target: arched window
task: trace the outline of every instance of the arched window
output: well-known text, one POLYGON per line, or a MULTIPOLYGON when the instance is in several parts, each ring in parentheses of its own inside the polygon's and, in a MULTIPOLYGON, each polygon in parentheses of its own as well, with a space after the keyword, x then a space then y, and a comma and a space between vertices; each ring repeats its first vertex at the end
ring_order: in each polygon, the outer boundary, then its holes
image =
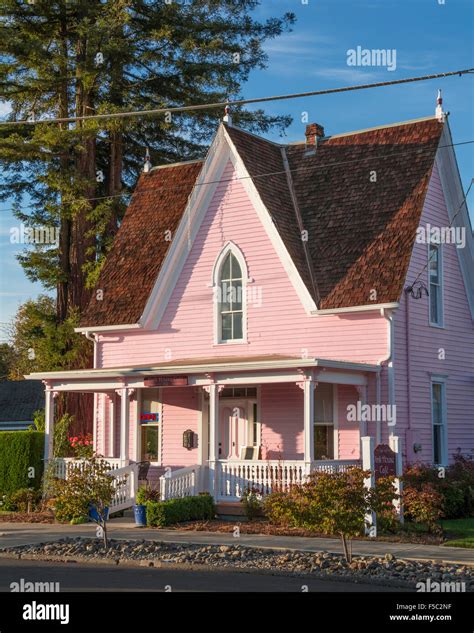
POLYGON ((245 295, 247 279, 247 271, 243 255, 234 244, 228 243, 219 256, 214 269, 214 282, 216 306, 215 314, 216 320, 216 343, 242 342, 245 340, 245 295))

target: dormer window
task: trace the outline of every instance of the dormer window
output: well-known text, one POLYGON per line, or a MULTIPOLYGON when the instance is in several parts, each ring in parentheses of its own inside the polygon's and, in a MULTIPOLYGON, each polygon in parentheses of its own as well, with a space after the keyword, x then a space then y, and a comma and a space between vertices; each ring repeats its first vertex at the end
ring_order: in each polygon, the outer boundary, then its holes
POLYGON ((215 309, 216 343, 224 343, 245 342, 245 295, 247 278, 245 261, 241 252, 234 244, 230 243, 222 250, 214 269, 215 309))

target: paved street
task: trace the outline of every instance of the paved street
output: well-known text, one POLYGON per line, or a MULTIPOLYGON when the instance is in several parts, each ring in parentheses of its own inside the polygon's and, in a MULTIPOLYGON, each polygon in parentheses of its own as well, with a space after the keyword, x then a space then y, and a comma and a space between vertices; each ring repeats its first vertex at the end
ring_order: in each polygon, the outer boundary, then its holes
MULTIPOLYGON (((428 545, 366 541, 353 541, 353 551, 355 555, 383 555, 388 552, 399 558, 410 559, 424 559, 474 565, 474 549, 457 548, 428 545)), ((232 534, 223 534, 207 532, 181 532, 172 530, 137 529, 129 517, 112 520, 108 525, 111 538, 160 540, 166 542, 209 544, 235 544, 236 540, 232 534)), ((67 536, 95 536, 95 527, 92 523, 78 526, 16 523, 0 523, 0 547, 4 547, 55 540, 67 536)), ((318 551, 323 550, 336 553, 342 553, 340 541, 336 539, 324 538, 292 537, 241 534, 238 540, 240 544, 248 546, 293 549, 308 551, 318 551)))
POLYGON ((218 570, 214 571, 143 568, 106 565, 85 565, 36 561, 0 559, 0 592, 10 591, 10 583, 22 580, 34 582, 60 582, 60 591, 165 591, 166 586, 170 586, 172 591, 189 592, 301 592, 304 584, 309 592, 383 592, 404 591, 377 584, 361 584, 292 577, 218 570))

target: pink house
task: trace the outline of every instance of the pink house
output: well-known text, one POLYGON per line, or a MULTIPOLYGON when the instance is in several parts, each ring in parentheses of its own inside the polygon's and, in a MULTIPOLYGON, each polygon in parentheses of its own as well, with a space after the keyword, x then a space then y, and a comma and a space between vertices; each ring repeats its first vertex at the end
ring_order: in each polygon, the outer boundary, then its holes
MULTIPOLYGON (((94 392, 94 442, 96 450, 108 460, 118 476, 129 474, 129 489, 116 507, 125 507, 133 502, 137 461, 151 462, 149 478, 160 484, 163 498, 209 490, 219 501, 236 501, 250 483, 268 490, 277 473, 285 484, 302 480, 311 469, 337 470, 361 462, 361 437, 372 436, 376 444, 387 443, 389 435, 400 437, 404 460, 446 464, 458 450, 467 455, 474 450, 474 245, 448 124, 439 106, 437 116, 326 137, 318 124, 307 126, 305 142, 276 144, 233 126, 227 115, 204 159, 151 168, 146 164, 79 330, 94 342, 94 369, 29 375, 46 383, 46 459, 51 458, 55 392, 64 391, 94 392)), ((65 473, 65 460, 57 466, 65 473)))

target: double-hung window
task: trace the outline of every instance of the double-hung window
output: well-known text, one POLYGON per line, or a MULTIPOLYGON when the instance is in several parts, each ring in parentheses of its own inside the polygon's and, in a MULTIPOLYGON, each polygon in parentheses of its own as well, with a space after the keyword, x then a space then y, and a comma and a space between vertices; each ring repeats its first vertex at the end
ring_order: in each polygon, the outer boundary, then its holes
POLYGON ((230 251, 226 256, 222 265, 219 278, 219 320, 220 342, 241 341, 243 338, 243 286, 242 269, 235 255, 230 251))
POLYGON ((159 395, 160 389, 144 389, 142 392, 142 398, 140 418, 140 461, 149 461, 153 463, 160 463, 160 448, 162 407, 159 395))
POLYGON ((442 271, 442 252, 440 244, 430 243, 428 253, 429 263, 428 267, 429 271, 429 321, 431 325, 443 326, 443 304, 442 271))
POLYGON ((446 386, 444 382, 438 381, 431 382, 432 424, 433 452, 433 460, 434 464, 447 464, 446 427, 446 386))
POLYGON ((334 385, 327 383, 319 383, 315 389, 314 400, 314 456, 315 460, 323 460, 334 459, 334 394, 334 385))

